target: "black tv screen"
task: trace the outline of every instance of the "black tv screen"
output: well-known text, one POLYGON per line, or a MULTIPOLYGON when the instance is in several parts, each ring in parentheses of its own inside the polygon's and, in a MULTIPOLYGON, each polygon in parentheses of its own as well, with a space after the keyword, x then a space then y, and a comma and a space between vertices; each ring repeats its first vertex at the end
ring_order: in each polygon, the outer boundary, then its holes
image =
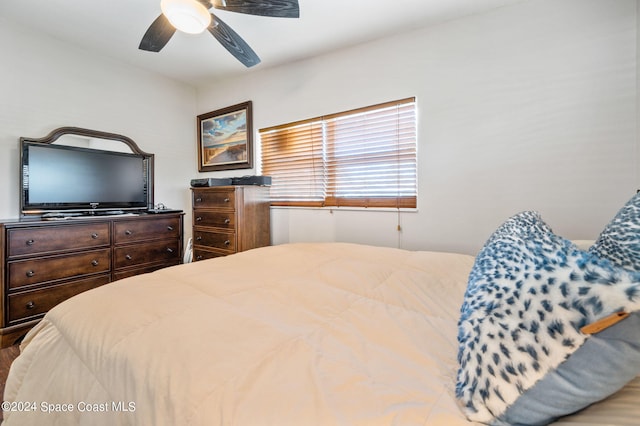
POLYGON ((21 206, 23 214, 57 211, 90 211, 146 209, 152 203, 148 159, 142 155, 100 150, 71 146, 47 144, 22 141, 22 171, 21 176, 22 198, 21 206))

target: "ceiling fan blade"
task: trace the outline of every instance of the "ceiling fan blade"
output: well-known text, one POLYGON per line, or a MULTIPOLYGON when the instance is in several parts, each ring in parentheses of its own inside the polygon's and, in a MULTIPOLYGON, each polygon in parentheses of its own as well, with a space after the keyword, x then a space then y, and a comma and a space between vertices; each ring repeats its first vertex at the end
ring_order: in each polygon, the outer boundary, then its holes
POLYGON ((247 67, 251 67, 258 64, 261 60, 257 55, 241 37, 219 18, 212 13, 212 22, 208 28, 208 30, 231 54, 247 67))
POLYGON ((150 26, 144 35, 139 45, 139 49, 154 52, 159 52, 168 42, 176 31, 165 16, 162 13, 150 26))
POLYGON ((271 17, 299 18, 299 9, 298 0, 212 0, 212 4, 214 8, 218 9, 247 14, 271 17))

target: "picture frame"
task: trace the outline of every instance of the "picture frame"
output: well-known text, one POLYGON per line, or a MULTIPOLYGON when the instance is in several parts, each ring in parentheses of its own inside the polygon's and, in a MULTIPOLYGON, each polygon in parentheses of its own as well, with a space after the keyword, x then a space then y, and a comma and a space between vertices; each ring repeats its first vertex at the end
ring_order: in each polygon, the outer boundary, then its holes
POLYGON ((249 101, 206 113, 197 116, 198 136, 198 171, 203 172, 249 168, 253 167, 253 135, 252 112, 252 102, 249 101))

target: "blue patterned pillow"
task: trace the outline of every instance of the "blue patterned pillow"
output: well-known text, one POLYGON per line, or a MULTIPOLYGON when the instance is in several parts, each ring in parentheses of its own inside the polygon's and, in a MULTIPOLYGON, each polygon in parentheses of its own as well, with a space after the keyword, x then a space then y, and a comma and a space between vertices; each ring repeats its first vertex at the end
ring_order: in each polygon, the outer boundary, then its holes
POLYGON ((640 309, 640 274, 616 266, 608 260, 580 250, 569 241, 554 234, 536 212, 525 212, 511 218, 496 230, 479 253, 470 275, 459 322, 459 368, 456 386, 456 395, 470 420, 497 425, 515 424, 544 425, 559 417, 574 412, 615 392, 640 372, 640 315, 634 314, 612 327, 593 335, 585 335, 579 330, 584 326, 619 311, 633 312, 640 309))
POLYGON ((506 237, 523 238, 525 239, 532 235, 542 235, 550 233, 553 233, 552 229, 542 220, 538 212, 532 211, 524 211, 506 220, 490 237, 485 244, 485 246, 492 245, 495 239, 501 239, 506 237))
POLYGON ((638 193, 627 202, 605 228, 589 251, 601 257, 609 259, 614 263, 625 268, 640 272, 640 193, 638 193))

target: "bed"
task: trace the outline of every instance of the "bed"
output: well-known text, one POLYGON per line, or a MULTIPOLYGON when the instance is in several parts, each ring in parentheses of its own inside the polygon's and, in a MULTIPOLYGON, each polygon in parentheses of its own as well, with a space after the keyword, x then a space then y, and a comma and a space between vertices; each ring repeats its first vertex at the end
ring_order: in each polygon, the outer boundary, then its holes
MULTIPOLYGON (((4 425, 298 425, 471 425, 457 404, 455 394, 460 308, 474 257, 460 254, 405 250, 344 243, 302 243, 266 247, 224 257, 167 268, 148 274, 124 279, 81 294, 58 305, 23 339, 21 354, 12 364, 5 390, 4 425)), ((635 380, 610 398, 556 423, 563 425, 637 425, 640 381, 635 380)))

